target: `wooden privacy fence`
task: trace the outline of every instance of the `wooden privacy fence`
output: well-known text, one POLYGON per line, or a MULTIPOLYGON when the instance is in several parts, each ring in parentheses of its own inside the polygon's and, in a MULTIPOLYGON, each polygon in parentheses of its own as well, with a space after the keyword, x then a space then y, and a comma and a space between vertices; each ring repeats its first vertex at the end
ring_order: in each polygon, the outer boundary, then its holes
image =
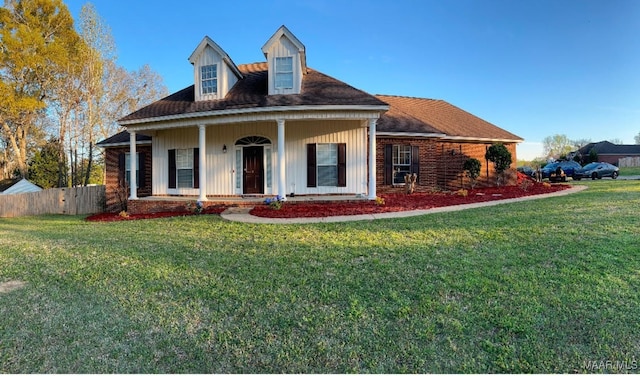
POLYGON ((620 158, 619 160, 618 167, 639 167, 640 165, 640 157, 626 157, 624 158, 620 158))
POLYGON ((76 215, 98 213, 104 211, 105 199, 105 185, 96 186, 69 188, 56 188, 48 189, 38 192, 7 195, 0 195, 0 217, 14 217, 47 214, 61 214, 76 215))

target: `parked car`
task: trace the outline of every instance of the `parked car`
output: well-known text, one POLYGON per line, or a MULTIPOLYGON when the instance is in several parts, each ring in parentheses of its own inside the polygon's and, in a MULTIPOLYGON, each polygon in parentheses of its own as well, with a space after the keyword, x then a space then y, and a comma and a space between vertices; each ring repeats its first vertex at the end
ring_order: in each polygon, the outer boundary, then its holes
POLYGON ((615 180, 619 174, 619 168, 611 164, 604 162, 593 162, 586 165, 582 168, 575 171, 574 176, 573 175, 574 180, 579 180, 582 178, 600 179, 603 177, 610 177, 615 180))
POLYGON ((542 174, 542 178, 550 178, 550 180, 557 180, 565 181, 567 177, 573 177, 575 171, 581 168, 580 164, 574 161, 561 161, 548 164, 541 169, 542 174), (564 180, 562 178, 562 174, 558 174, 558 167, 564 172, 564 180), (551 179, 552 172, 554 175, 553 179, 551 179))

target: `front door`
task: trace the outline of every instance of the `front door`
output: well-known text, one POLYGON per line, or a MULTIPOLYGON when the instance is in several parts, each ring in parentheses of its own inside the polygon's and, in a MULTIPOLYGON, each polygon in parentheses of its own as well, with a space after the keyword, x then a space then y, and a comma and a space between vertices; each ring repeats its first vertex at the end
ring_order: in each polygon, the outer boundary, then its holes
POLYGON ((243 148, 243 194, 264 194, 264 176, 263 153, 263 146, 252 146, 243 148))

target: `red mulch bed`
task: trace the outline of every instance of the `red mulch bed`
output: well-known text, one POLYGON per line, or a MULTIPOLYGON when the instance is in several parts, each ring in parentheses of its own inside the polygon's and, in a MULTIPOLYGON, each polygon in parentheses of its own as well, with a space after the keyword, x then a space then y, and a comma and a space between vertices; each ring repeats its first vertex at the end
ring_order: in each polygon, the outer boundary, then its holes
MULTIPOLYGON (((86 218, 87 221, 96 222, 109 222, 129 220, 147 219, 162 218, 180 216, 198 215, 192 212, 187 211, 175 212, 162 212, 150 213, 132 214, 125 216, 115 213, 103 213, 91 215, 86 218)), ((225 207, 215 206, 211 206, 205 208, 201 214, 220 214, 227 208, 225 207)))
MULTIPOLYGON (((259 205, 252 209, 250 214, 261 217, 274 218, 323 217, 342 215, 369 214, 424 209, 514 198, 555 192, 570 188, 570 185, 560 184, 537 183, 522 174, 518 174, 518 185, 468 190, 466 196, 456 192, 422 193, 416 193, 409 195, 403 193, 383 194, 379 196, 384 199, 384 205, 379 205, 372 201, 312 203, 313 202, 284 203, 280 210, 275 210, 267 205, 259 205)), ((184 211, 182 212, 166 212, 135 214, 125 217, 112 213, 104 213, 92 215, 86 218, 87 221, 107 222, 127 220, 148 219, 181 216, 196 215, 192 212, 184 211)), ((204 209, 203 214, 220 214, 227 208, 218 206, 211 206, 204 209)))
POLYGON ((320 217, 343 215, 371 214, 423 209, 508 199, 554 192, 570 188, 570 185, 558 184, 550 185, 530 181, 529 185, 525 191, 520 180, 520 185, 468 190, 466 197, 457 192, 437 193, 414 193, 410 195, 402 193, 382 194, 378 197, 384 198, 384 205, 379 205, 374 201, 314 203, 284 203, 278 211, 266 205, 257 206, 249 213, 257 217, 279 218, 320 217))

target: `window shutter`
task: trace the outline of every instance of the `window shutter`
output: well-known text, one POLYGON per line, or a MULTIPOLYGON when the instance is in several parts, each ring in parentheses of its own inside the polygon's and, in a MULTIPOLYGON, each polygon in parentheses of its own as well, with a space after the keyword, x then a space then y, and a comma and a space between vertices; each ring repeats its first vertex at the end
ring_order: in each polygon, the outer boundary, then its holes
POLYGON ((337 187, 346 187, 346 143, 339 143, 337 149, 338 153, 337 157, 338 157, 337 163, 338 161, 337 169, 338 167, 338 178, 337 187))
POLYGON ((413 146, 411 150, 411 159, 412 157, 411 166, 411 172, 417 174, 417 178, 416 182, 420 182, 420 162, 419 147, 417 146, 413 146))
POLYGON ((176 187, 177 176, 176 165, 176 151, 175 149, 172 149, 168 150, 168 186, 169 189, 175 189, 176 187))
POLYGON ((145 168, 146 164, 145 163, 146 153, 142 152, 140 152, 139 154, 138 152, 139 164, 139 181, 137 182, 138 186, 138 188, 145 188, 146 184, 145 182, 146 180, 146 172, 145 168))
POLYGON ((391 144, 386 144, 384 148, 384 185, 392 185, 393 173, 393 159, 392 161, 393 145, 391 144))
POLYGON ((317 177, 316 148, 316 144, 307 144, 307 187, 317 187, 317 177))
POLYGON ((122 152, 118 154, 118 185, 122 187, 126 186, 125 185, 125 175, 126 171, 125 160, 125 154, 126 153, 122 152))
POLYGON ((193 181, 194 183, 193 188, 199 188, 199 148, 194 148, 193 153, 193 181))

